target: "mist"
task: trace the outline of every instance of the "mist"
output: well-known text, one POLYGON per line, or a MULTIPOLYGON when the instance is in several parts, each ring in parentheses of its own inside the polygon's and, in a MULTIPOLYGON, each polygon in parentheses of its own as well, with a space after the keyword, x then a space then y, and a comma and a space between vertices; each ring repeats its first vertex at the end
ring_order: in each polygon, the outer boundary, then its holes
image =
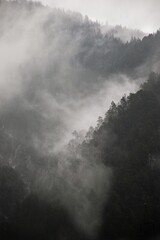
POLYGON ((48 5, 52 7, 56 7, 66 9, 66 10, 70 9, 73 11, 79 11, 85 15, 87 15, 96 22, 96 20, 103 23, 109 22, 109 24, 126 26, 133 29, 139 29, 144 32, 153 32, 159 29, 159 1, 157 0, 150 0, 144 1, 146 0, 137 1, 123 0, 119 2, 118 0, 110 0, 108 1, 102 0, 98 2, 96 0, 92 1, 92 9, 89 1, 87 2, 83 1, 63 0, 62 1, 42 0, 43 3, 48 5))
MULTIPOLYGON (((52 191, 51 200, 57 198, 69 209, 78 225, 88 233, 95 233, 100 224, 100 220, 102 209, 110 188, 111 174, 111 169, 105 167, 102 163, 92 159, 92 164, 85 159, 80 155, 74 155, 64 149, 66 145, 72 137, 72 133, 74 130, 87 132, 90 126, 96 126, 96 122, 99 116, 103 116, 112 101, 118 102, 120 98, 123 94, 127 94, 138 89, 138 85, 125 75, 121 74, 106 78, 106 79, 95 73, 80 63, 76 56, 80 52, 83 39, 85 37, 81 31, 73 37, 65 24, 65 16, 61 15, 57 10, 46 9, 42 7, 37 8, 30 11, 23 8, 17 15, 18 9, 7 7, 4 15, 1 7, 0 40, 0 52, 1 58, 0 63, 1 67, 0 72, 0 113, 4 130, 13 140, 21 139, 21 146, 33 146, 38 154, 53 159, 58 158, 58 164, 55 168, 47 169, 38 169, 35 178, 36 189, 39 189, 39 193, 45 191, 52 191), (79 163, 76 171, 72 166, 72 161, 73 157, 79 163), (91 195, 96 200, 91 199, 91 195)), ((18 163, 13 162, 14 167, 18 163)))
MULTIPOLYGON (((112 168, 105 166, 103 162, 97 160, 97 153, 90 159, 84 156, 77 147, 84 142, 85 135, 91 126, 96 127, 98 116, 104 117, 112 101, 118 103, 122 96, 136 92, 140 87, 141 83, 145 81, 150 70, 158 69, 159 63, 153 61, 151 69, 147 68, 148 61, 136 68, 132 74, 121 71, 104 75, 87 65, 87 59, 95 52, 86 41, 92 39, 92 35, 98 39, 93 45, 98 49, 105 41, 101 26, 97 25, 93 31, 89 24, 89 20, 79 14, 71 12, 66 13, 57 9, 46 8, 40 5, 20 9, 20 2, 11 7, 5 2, 0 11, 0 113, 2 130, 11 141, 18 141, 18 146, 14 150, 14 158, 11 165, 15 168, 19 168, 17 159, 23 156, 22 151, 25 147, 34 149, 34 154, 45 160, 50 165, 36 168, 31 160, 32 156, 27 157, 27 166, 34 179, 33 189, 40 195, 45 195, 49 202, 60 201, 69 211, 76 224, 90 236, 95 236, 100 226, 103 209, 110 194, 113 174, 112 168), (71 151, 66 145, 75 139, 72 134, 75 130, 83 133, 83 138, 71 151), (90 32, 84 28, 89 27, 90 32), (142 70, 146 69, 141 75, 142 70)), ((131 40, 131 35, 118 34, 118 40, 122 44, 131 40)), ((148 30, 151 26, 145 26, 143 20, 139 25, 142 30, 148 30)), ((107 45, 106 53, 115 48, 111 43, 107 45)), ((115 136, 111 136, 107 140, 109 145, 115 136)), ((116 18, 113 24, 117 23, 120 19, 116 18)), ((61 1, 58 6, 63 7, 61 1)), ((134 27, 131 23, 128 27, 134 27)), ((141 38, 144 34, 140 32, 141 38)))
POLYGON ((34 111, 44 123, 40 125, 42 137, 38 136, 34 133, 30 140, 36 139, 41 142, 41 137, 46 151, 54 150, 54 142, 59 144, 67 135, 75 130, 87 130, 91 125, 95 125, 98 117, 104 115, 105 111, 109 106, 112 100, 117 102, 123 94, 127 94, 138 89, 138 85, 127 76, 123 75, 115 75, 111 77, 105 78, 87 68, 77 60, 77 55, 80 51, 82 41, 84 37, 81 32, 72 37, 69 31, 64 31, 64 17, 59 17, 58 11, 54 13, 50 10, 41 8, 30 13, 25 10, 17 16, 17 12, 9 9, 7 14, 2 18, 1 26, 0 52, 3 57, 1 60, 1 80, 0 84, 1 90, 1 113, 3 116, 3 106, 5 106, 5 115, 8 108, 10 112, 10 105, 14 108, 14 102, 22 109, 26 109, 26 111, 34 111), (13 19, 10 19, 10 11, 13 11, 12 15, 13 19))

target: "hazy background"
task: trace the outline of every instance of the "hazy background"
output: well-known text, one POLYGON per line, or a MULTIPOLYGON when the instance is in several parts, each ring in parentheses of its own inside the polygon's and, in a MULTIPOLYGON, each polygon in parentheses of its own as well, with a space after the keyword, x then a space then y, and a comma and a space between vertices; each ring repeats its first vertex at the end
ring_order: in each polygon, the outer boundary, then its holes
POLYGON ((134 28, 139 29, 145 32, 151 32, 156 31, 159 27, 160 17, 159 12, 160 4, 159 0, 134 0, 136 1, 128 0, 98 0, 100 1, 94 0, 90 1, 80 0, 41 0, 41 2, 50 6, 59 8, 68 9, 75 11, 81 12, 83 14, 88 15, 91 19, 99 21, 105 23, 106 21, 113 25, 122 25, 126 26, 130 28, 134 28))
MULTIPOLYGON (((65 146, 72 137, 73 130, 79 131, 83 130, 87 131, 92 124, 95 128, 99 116, 104 116, 112 101, 119 102, 122 95, 137 91, 142 81, 146 80, 148 75, 155 67, 159 69, 159 43, 158 39, 152 44, 152 38, 146 41, 134 40, 129 43, 123 39, 114 38, 114 35, 106 35, 101 32, 101 26, 78 14, 45 8, 23 7, 18 5, 13 6, 7 5, 1 6, 0 17, 0 64, 0 117, 1 129, 6 139, 4 148, 1 155, 2 160, 9 159, 14 167, 18 169, 26 162, 27 167, 23 167, 24 173, 29 172, 29 176, 34 177, 36 188, 51 191, 51 199, 60 199, 73 215, 82 228, 90 232, 96 231, 104 204, 107 198, 112 178, 112 170, 104 166, 95 153, 92 159, 86 159, 73 148, 71 153, 66 151, 65 146), (27 151, 28 147, 32 147, 36 153, 36 157, 27 151), (43 158, 44 165, 36 164, 42 161, 38 157, 43 158), (13 147, 9 152, 6 142, 13 147), (46 162, 50 159, 52 167, 46 162), (142 51, 138 51, 141 46, 142 51), (150 52, 145 50, 150 48, 150 52), (11 157, 7 156, 10 152, 11 157)), ((154 31, 158 26, 158 11, 152 11, 158 7, 155 1, 150 2, 112 1, 105 2, 101 0, 98 4, 94 1, 90 2, 79 1, 42 1, 53 7, 75 10, 87 15, 92 19, 100 21, 108 21, 111 25, 120 24, 145 31, 154 31)), ((107 138, 106 145, 113 138, 106 133, 107 138)))

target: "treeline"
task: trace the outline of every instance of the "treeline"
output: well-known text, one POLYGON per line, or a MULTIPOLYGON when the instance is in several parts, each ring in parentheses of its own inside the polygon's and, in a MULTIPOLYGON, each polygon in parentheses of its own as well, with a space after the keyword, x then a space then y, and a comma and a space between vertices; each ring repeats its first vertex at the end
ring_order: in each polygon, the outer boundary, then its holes
MULTIPOLYGON (((110 74, 119 73, 131 74, 133 78, 140 77, 151 71, 154 66, 158 68, 160 31, 145 37, 141 40, 133 39, 129 42, 125 43, 111 34, 102 34, 100 23, 95 23, 79 14, 69 13, 54 9, 41 25, 47 45, 40 45, 39 49, 45 46, 49 46, 49 51, 43 55, 44 62, 39 63, 39 55, 19 68, 24 79, 26 78, 24 95, 15 97, 1 109, 0 117, 0 239, 42 239, 46 240, 51 239, 59 240, 64 239, 89 239, 73 218, 61 199, 63 195, 59 191, 66 191, 66 180, 58 175, 59 156, 48 154, 32 145, 34 141, 41 146, 41 140, 44 141, 44 136, 52 130, 55 134, 60 132, 62 126, 57 125, 66 115, 61 114, 62 108, 54 108, 55 114, 50 116, 56 117, 54 125, 46 111, 41 110, 39 103, 47 107, 46 101, 51 97, 56 96, 54 103, 61 103, 66 100, 65 96, 77 96, 70 99, 76 101, 80 93, 88 95, 96 92, 97 77, 101 76, 100 80, 104 81, 103 77, 107 78, 110 74), (70 72, 66 71, 66 66, 61 68, 62 61, 66 62, 68 55, 64 49, 69 46, 74 46, 78 41, 73 54, 69 59, 72 67, 70 72), (58 57, 54 58, 55 49, 52 43, 58 34, 60 41, 58 57), (63 80, 64 76, 69 79, 69 84, 65 87, 63 80), (144 64, 148 66, 139 72, 135 70, 144 64), (80 73, 79 69, 80 65, 84 67, 80 73), (78 70, 71 75, 76 66, 78 70), (67 72, 61 76, 62 70, 67 72), (40 96, 45 88, 44 96, 40 96), (76 62, 81 63, 77 67, 76 62)), ((160 235, 160 168, 159 154, 160 150, 160 78, 158 74, 152 73, 147 83, 143 84, 141 88, 137 93, 124 96, 118 104, 112 103, 104 118, 100 117, 96 128, 90 128, 85 138, 76 132, 74 134, 75 138, 67 145, 65 150, 60 157, 69 161, 70 173, 76 172, 79 167, 81 159, 88 161, 88 168, 100 163, 106 169, 110 168, 113 175, 108 198, 104 199, 105 205, 97 236, 93 237, 99 240, 106 239, 145 239, 160 235)), ((17 20, 17 12, 20 20, 22 6, 42 6, 26 1, 1 1, 0 10, 0 19, 8 19, 7 13, 12 18, 11 30, 17 20)), ((86 194, 94 206, 98 205, 98 201, 94 194, 97 189, 92 188, 86 194)), ((0 20, 0 31, 2 38, 4 30, 0 20)), ((79 181, 74 184, 79 188, 79 181)), ((74 208, 71 201, 69 208, 74 208)), ((79 198, 80 205, 83 198, 79 198)), ((55 137, 53 145, 57 141, 55 137)), ((47 8, 42 7, 45 12, 47 8)))
MULTIPOLYGON (((78 162, 75 157, 80 153, 87 160, 91 162, 95 161, 104 163, 104 167, 110 167, 113 172, 113 179, 109 196, 106 200, 106 206, 104 207, 102 221, 97 238, 98 240, 105 239, 149 239, 160 234, 160 189, 159 185, 160 179, 160 136, 159 132, 160 126, 160 100, 159 96, 160 90, 160 76, 152 72, 147 83, 143 84, 141 89, 136 93, 122 98, 119 104, 112 103, 104 119, 99 119, 98 125, 90 135, 90 139, 86 138, 82 144, 69 145, 71 153, 73 168, 76 169, 78 162)), ((50 202, 50 198, 45 197, 50 193, 39 194, 33 184, 35 175, 27 181, 32 181, 31 185, 28 184, 24 173, 26 170, 13 165, 6 162, 1 164, 0 173, 0 189, 1 193, 0 202, 0 225, 1 236, 19 239, 60 239, 65 237, 67 239, 86 239, 85 235, 78 228, 63 204, 59 204, 61 200, 50 202)), ((37 157, 38 164, 42 164, 42 168, 47 168, 48 162, 44 162, 37 157)), ((52 158, 52 165, 48 167, 53 169, 53 174, 55 166, 52 158)), ((1 146, 5 147, 6 142, 2 142, 1 146)), ((35 164, 36 158, 32 158, 33 164, 35 164)), ((76 138, 80 137, 75 134, 75 140, 77 144, 76 138)), ((21 165, 24 159, 22 157, 21 165)), ((37 165, 37 170, 40 166, 37 165)))
POLYGON ((160 90, 160 76, 152 72, 147 83, 143 84, 141 89, 136 94, 131 94, 127 97, 124 96, 117 106, 113 101, 104 119, 101 119, 101 125, 93 132, 92 137, 89 143, 85 141, 82 148, 82 153, 91 158, 92 153, 97 152, 98 160, 104 162, 105 165, 112 168, 114 175, 110 195, 103 213, 103 222, 101 227, 99 239, 149 239, 153 237, 159 236, 160 232, 160 172, 160 136, 159 132, 160 126, 160 100, 159 96, 160 90))
MULTIPOLYGON (((159 56, 159 46, 160 34, 158 30, 155 34, 150 34, 142 39, 136 38, 133 37, 133 29, 131 32, 132 37, 130 41, 124 42, 121 38, 121 33, 123 28, 117 26, 114 28, 108 29, 108 31, 103 31, 103 27, 100 23, 91 21, 87 16, 83 17, 80 13, 76 13, 69 11, 63 11, 59 9, 54 9, 50 12, 48 20, 45 26, 46 34, 50 33, 48 37, 53 38, 57 35, 58 36, 63 30, 64 38, 69 34, 72 40, 77 38, 78 44, 78 48, 75 57, 82 65, 90 69, 97 74, 107 78, 109 74, 121 73, 130 74, 137 77, 135 70, 142 65, 148 63, 149 67, 148 73, 154 70, 154 65, 159 62, 157 60, 159 56), (57 20, 58 18, 58 26, 56 26, 57 20)), ((12 1, 1 0, 2 6, 4 5, 8 6, 12 10, 16 5, 20 12, 24 8, 31 10, 33 6, 35 10, 41 7, 44 11, 48 11, 49 8, 43 6, 40 2, 25 1, 20 1, 16 0, 12 1)), ((129 30, 126 34, 128 34, 129 30)))

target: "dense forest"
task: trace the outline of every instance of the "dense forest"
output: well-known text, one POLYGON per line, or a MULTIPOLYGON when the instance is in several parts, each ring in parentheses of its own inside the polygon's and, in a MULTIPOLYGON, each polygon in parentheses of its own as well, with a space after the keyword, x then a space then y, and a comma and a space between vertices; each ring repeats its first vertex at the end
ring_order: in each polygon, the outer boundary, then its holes
POLYGON ((0 7, 0 177, 0 239, 30 240, 34 239, 45 240, 82 240, 159 239, 160 233, 160 108, 160 76, 159 72, 160 62, 160 30, 153 34, 146 35, 140 31, 127 29, 120 26, 106 27, 85 17, 78 13, 45 7, 41 3, 23 0, 12 1, 0 0, 0 7))

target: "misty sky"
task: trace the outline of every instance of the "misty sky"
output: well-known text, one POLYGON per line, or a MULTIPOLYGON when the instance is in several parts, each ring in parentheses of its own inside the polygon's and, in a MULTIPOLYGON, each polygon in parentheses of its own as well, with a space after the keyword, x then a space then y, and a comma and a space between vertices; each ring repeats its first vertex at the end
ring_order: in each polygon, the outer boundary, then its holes
POLYGON ((88 15, 91 19, 100 21, 104 23, 107 22, 112 25, 120 24, 132 28, 137 28, 142 30, 145 32, 151 32, 155 31, 160 28, 160 16, 159 12, 160 8, 160 1, 158 0, 102 0, 40 0, 45 4, 49 5, 49 6, 72 10, 81 12, 83 14, 88 15))

